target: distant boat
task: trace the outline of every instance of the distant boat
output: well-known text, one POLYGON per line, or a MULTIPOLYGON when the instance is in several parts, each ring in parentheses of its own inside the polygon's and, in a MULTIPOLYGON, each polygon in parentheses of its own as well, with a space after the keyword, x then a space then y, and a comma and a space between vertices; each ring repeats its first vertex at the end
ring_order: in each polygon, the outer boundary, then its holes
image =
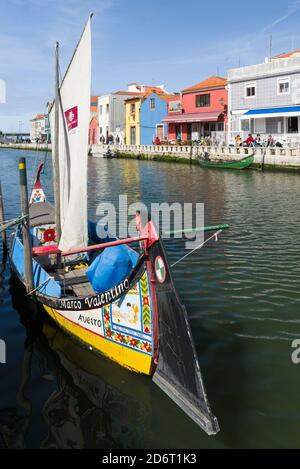
POLYGON ((90 153, 91 156, 97 158, 113 158, 116 156, 109 146, 106 148, 102 148, 97 145, 95 146, 91 146, 90 153))
POLYGON ((214 160, 207 158, 198 157, 198 161, 201 166, 210 168, 223 169, 244 169, 248 167, 253 163, 254 159, 254 154, 247 156, 239 160, 214 160))
MULTIPOLYGON (((136 213, 137 236, 123 240, 117 238, 87 220, 87 169, 91 84, 91 21, 90 17, 78 44, 63 80, 59 83, 58 43, 56 47, 56 77, 55 100, 50 111, 53 153, 55 208, 47 200, 40 181, 42 163, 39 168, 30 201, 28 225, 19 224, 11 240, 10 257, 12 268, 20 282, 27 288, 27 294, 33 296, 45 312, 66 332, 74 336, 91 349, 104 355, 130 370, 152 376, 154 382, 190 416, 197 424, 209 434, 216 434, 219 430, 218 423, 210 408, 203 382, 186 310, 177 293, 162 240, 152 221, 143 222, 141 214, 136 213), (33 290, 28 291, 28 280, 32 262, 28 256, 32 256, 33 278, 31 282, 33 290), (28 231, 33 247, 28 248, 28 231), (132 244, 140 247, 134 251, 132 244)), ((26 180, 25 163, 19 165, 21 179, 26 180)))

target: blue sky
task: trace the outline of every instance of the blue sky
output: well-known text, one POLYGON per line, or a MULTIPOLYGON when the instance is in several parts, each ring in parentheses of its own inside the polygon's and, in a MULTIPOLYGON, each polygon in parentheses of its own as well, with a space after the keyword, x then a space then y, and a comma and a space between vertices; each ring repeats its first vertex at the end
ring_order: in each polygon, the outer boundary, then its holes
POLYGON ((29 130, 29 120, 37 113, 44 112, 46 102, 53 96, 53 46, 57 39, 61 45, 61 67, 63 72, 77 42, 89 13, 93 11, 93 94, 100 94, 126 88, 127 83, 134 81, 144 84, 165 84, 168 90, 177 91, 215 74, 226 76, 226 69, 238 66, 239 61, 243 65, 261 62, 269 53, 269 37, 273 35, 273 54, 300 48, 300 0, 283 2, 282 0, 241 2, 240 0, 203 2, 198 0, 111 0, 0 0, 0 131, 18 131, 21 124, 23 130, 29 130), (3 81, 6 86, 6 103, 3 103, 3 81))

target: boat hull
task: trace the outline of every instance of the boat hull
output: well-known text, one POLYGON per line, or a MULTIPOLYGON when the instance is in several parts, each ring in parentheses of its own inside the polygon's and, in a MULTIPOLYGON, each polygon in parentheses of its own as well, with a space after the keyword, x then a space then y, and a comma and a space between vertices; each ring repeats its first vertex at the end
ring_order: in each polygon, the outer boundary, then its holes
MULTIPOLYGON (((111 340, 107 340, 103 334, 103 329, 101 326, 95 327, 92 331, 87 325, 87 327, 80 325, 76 322, 78 319, 78 312, 74 311, 72 315, 68 311, 69 318, 67 318, 64 311, 60 311, 45 305, 42 305, 44 309, 57 325, 63 329, 66 333, 74 337, 84 344, 90 349, 104 355, 115 362, 131 371, 148 375, 151 375, 153 371, 153 358, 152 356, 133 349, 111 340)), ((101 310, 96 310, 96 315, 101 316, 101 310)))
POLYGON ((201 166, 209 168, 218 169, 244 169, 248 167, 253 163, 254 159, 254 155, 250 155, 252 156, 247 156, 247 157, 237 161, 227 161, 223 160, 217 161, 204 160, 199 158, 198 162, 201 166))
MULTIPOLYGON (((92 296, 59 298, 51 297, 39 290, 36 293, 35 298, 42 312, 46 312, 63 330, 83 343, 89 348, 104 355, 118 364, 135 372, 150 375, 154 372, 154 364, 157 353, 155 346, 157 333, 157 317, 155 291, 151 286, 150 279, 152 275, 151 268, 141 257, 134 271, 125 279, 110 290, 106 292, 92 296)), ((12 237, 10 260, 13 271, 24 287, 25 281, 22 262, 23 248, 17 237, 12 237)), ((43 278, 34 260, 33 268, 37 278, 43 278)))

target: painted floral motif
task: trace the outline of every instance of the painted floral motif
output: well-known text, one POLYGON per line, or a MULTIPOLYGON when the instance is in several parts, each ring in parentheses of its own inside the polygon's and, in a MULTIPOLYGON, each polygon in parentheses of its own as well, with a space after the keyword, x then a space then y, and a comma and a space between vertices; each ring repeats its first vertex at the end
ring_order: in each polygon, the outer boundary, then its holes
MULTIPOLYGON (((124 320, 122 313, 117 304, 113 304, 112 306, 106 305, 103 309, 103 317, 105 336, 109 339, 113 341, 148 354, 152 354, 151 336, 150 336, 148 341, 135 337, 133 337, 119 330, 115 331, 114 329, 114 325, 121 325, 118 327, 124 327, 122 323, 124 320)), ((149 293, 147 273, 145 273, 138 284, 127 294, 132 295, 141 295, 142 311, 141 310, 142 319, 140 322, 141 329, 137 329, 137 332, 141 331, 147 334, 151 335, 151 304, 149 293)), ((138 311, 135 311, 132 302, 126 302, 126 298, 125 300, 128 311, 128 321, 134 323, 135 316, 138 316, 138 311)))

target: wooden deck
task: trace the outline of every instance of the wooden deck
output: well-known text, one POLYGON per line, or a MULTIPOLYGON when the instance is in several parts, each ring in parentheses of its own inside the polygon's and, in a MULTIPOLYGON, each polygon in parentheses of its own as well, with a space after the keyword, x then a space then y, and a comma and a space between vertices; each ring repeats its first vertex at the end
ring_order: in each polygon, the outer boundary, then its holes
POLYGON ((64 271, 56 272, 55 276, 55 280, 60 282, 63 292, 69 295, 72 291, 75 296, 92 296, 96 294, 92 287, 85 273, 87 269, 87 267, 79 269, 74 269, 67 272, 64 271))

